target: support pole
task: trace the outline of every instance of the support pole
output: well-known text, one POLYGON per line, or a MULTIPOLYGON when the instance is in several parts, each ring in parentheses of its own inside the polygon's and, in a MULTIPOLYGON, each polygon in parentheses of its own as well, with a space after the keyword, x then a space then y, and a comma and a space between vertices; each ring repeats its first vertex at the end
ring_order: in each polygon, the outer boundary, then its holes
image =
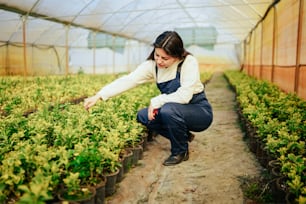
POLYGON ((27 53, 26 38, 26 22, 27 18, 26 16, 22 16, 23 30, 23 58, 24 66, 23 75, 26 76, 28 75, 27 60, 27 53))
POLYGON ((65 26, 66 30, 66 34, 65 39, 66 39, 65 44, 65 54, 66 58, 65 71, 65 73, 66 77, 69 73, 69 27, 71 26, 67 25, 65 26))
POLYGON ((247 45, 247 51, 248 49, 247 54, 247 58, 248 64, 246 72, 248 75, 252 75, 250 74, 251 64, 252 66, 251 61, 251 47, 252 49, 251 45, 253 32, 251 32, 249 36, 249 39, 247 45))
POLYGON ((246 62, 247 58, 247 40, 245 39, 243 43, 243 62, 240 68, 240 70, 242 73, 244 69, 245 71, 247 60, 246 62))
POLYGON ((299 15, 298 24, 297 39, 297 43, 296 58, 296 62, 295 77, 294 92, 298 94, 299 83, 300 67, 301 61, 300 63, 301 54, 302 36, 303 17, 304 0, 299 0, 299 15))
POLYGON ((7 75, 11 74, 9 72, 9 66, 10 68, 9 63, 9 55, 10 57, 9 52, 9 44, 7 41, 6 46, 6 55, 5 70, 5 74, 7 75))
POLYGON ((274 15, 273 20, 273 32, 272 49, 272 63, 271 78, 271 82, 274 82, 274 77, 275 61, 274 63, 275 59, 275 54, 276 44, 275 46, 276 42, 275 43, 276 36, 276 32, 277 16, 277 11, 275 5, 273 7, 274 14, 273 12, 274 15))
POLYGON ((256 44, 257 39, 256 36, 256 32, 257 28, 256 31, 254 28, 253 33, 254 33, 253 36, 253 40, 250 42, 253 42, 253 60, 252 73, 251 73, 253 77, 255 77, 256 61, 256 46, 257 42, 256 44))
POLYGON ((127 71, 130 72, 131 70, 131 69, 130 66, 131 68, 130 63, 130 55, 131 43, 129 40, 126 47, 127 53, 127 71))
POLYGON ((263 20, 261 23, 261 35, 260 50, 260 66, 259 70, 260 68, 259 77, 261 79, 263 79, 263 36, 264 38, 263 33, 264 28, 263 24, 263 20))
POLYGON ((95 76, 96 72, 96 31, 94 31, 93 36, 93 73, 95 76))
POLYGON ((140 63, 141 61, 142 54, 141 47, 141 45, 142 47, 141 42, 138 41, 137 43, 139 56, 137 63, 140 63))
POLYGON ((113 37, 112 40, 113 38, 112 45, 113 50, 112 48, 113 53, 112 64, 112 74, 116 73, 115 72, 115 54, 116 54, 115 50, 115 46, 116 36, 115 35, 111 36, 113 37))

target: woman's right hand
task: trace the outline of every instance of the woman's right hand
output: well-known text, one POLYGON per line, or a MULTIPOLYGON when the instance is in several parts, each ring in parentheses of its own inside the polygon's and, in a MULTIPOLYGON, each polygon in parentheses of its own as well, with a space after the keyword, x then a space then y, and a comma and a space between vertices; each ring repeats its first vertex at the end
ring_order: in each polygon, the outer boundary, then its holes
POLYGON ((90 107, 94 106, 99 99, 100 99, 102 98, 98 95, 94 95, 94 96, 87 98, 84 100, 84 108, 87 110, 89 110, 90 107))
POLYGON ((155 109, 150 105, 148 109, 148 119, 150 120, 154 120, 156 115, 158 114, 158 109, 155 109))

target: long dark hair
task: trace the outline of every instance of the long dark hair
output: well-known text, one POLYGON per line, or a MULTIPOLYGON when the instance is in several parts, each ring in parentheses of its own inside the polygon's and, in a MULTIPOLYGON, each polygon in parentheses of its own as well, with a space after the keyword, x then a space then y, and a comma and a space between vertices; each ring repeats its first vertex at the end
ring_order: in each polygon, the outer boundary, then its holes
POLYGON ((189 54, 192 54, 188 52, 187 52, 184 47, 183 42, 181 38, 177 32, 173 31, 166 31, 164 32, 158 36, 153 44, 154 48, 149 56, 148 56, 147 60, 154 60, 154 56, 155 48, 162 48, 167 54, 168 55, 176 58, 183 59, 189 54))

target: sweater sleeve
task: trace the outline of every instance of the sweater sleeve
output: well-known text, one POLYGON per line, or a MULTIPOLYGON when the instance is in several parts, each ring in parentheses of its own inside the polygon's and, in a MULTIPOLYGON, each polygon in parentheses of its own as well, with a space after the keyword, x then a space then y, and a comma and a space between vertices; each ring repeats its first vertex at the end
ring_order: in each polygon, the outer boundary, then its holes
POLYGON ((115 80, 109 84, 105 86, 97 93, 103 100, 107 100, 110 98, 120 94, 126 91, 135 87, 140 84, 142 84, 148 82, 154 78, 153 71, 154 66, 154 62, 149 60, 148 60, 139 65, 136 69, 127 75, 121 77, 115 80))
POLYGON ((185 60, 182 66, 181 71, 180 80, 181 86, 174 92, 170 94, 162 94, 151 99, 151 104, 153 108, 159 108, 165 104, 166 103, 173 102, 183 104, 187 104, 192 99, 193 95, 194 94, 198 93, 204 90, 204 87, 200 80, 199 68, 197 59, 194 57, 190 55, 188 55, 185 60))

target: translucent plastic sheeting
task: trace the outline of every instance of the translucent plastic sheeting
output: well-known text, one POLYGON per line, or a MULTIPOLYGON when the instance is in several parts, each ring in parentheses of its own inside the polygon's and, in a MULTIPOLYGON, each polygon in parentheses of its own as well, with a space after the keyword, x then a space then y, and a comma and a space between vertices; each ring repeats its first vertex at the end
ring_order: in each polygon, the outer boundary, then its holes
MULTIPOLYGON (((37 18, 32 17, 28 17, 26 21, 26 44, 49 45, 59 45, 64 46, 66 43, 66 32, 68 32, 70 46, 83 46, 87 44, 87 38, 89 30, 77 27, 68 27, 62 24, 44 20, 37 18)), ((0 41, 14 43, 23 43, 23 20, 21 16, 15 13, 7 12, 0 9, 0 41)))
MULTIPOLYGON (((123 37, 130 38, 146 42, 150 42, 161 32, 165 30, 186 29, 214 29, 218 36, 215 42, 222 43, 238 43, 242 41, 262 17, 273 0, 218 0, 214 1, 208 0, 171 0, 167 1, 157 0, 153 1, 145 0, 122 0, 118 1, 108 0, 71 0, 67 1, 59 0, 0 0, 1 16, 0 24, 1 28, 10 28, 7 30, 1 29, 0 34, 0 41, 5 41, 22 42, 22 36, 13 33, 22 33, 22 19, 19 15, 34 16, 25 19, 28 26, 27 32, 34 36, 27 42, 39 42, 43 44, 51 44, 64 47, 65 43, 61 39, 65 39, 65 26, 60 25, 56 26, 51 21, 59 23, 68 24, 72 26, 86 28, 100 32, 101 31, 123 37), (55 39, 48 38, 50 32, 54 34, 55 39)), ((186 39, 194 38, 190 41, 194 43, 203 43, 201 36, 202 32, 191 32, 193 33, 183 32, 186 39)), ((83 38, 84 33, 80 33, 72 32, 70 37, 74 39, 83 38), (74 35, 78 37, 71 37, 74 35)), ((68 42, 72 43, 75 41, 71 40, 68 42)))
POLYGON ((0 75, 7 75, 24 74, 28 75, 43 74, 62 74, 75 73, 81 71, 87 73, 112 73, 132 70, 147 57, 152 48, 151 45, 154 39, 162 32, 166 30, 176 30, 182 37, 188 50, 198 57, 201 66, 206 68, 213 64, 222 66, 229 65, 240 67, 241 59, 241 44, 248 34, 264 15, 273 0, 173 0, 166 1, 158 0, 153 1, 145 0, 123 0, 117 1, 105 0, 0 0, 0 75))
POLYGON ((297 0, 293 1, 289 0, 282 0, 270 9, 266 16, 250 34, 245 43, 245 54, 244 71, 257 78, 269 81, 277 85, 286 92, 297 93, 301 98, 306 99, 306 56, 306 37, 305 33, 306 25, 306 16, 305 18, 306 7, 305 0, 297 0))

